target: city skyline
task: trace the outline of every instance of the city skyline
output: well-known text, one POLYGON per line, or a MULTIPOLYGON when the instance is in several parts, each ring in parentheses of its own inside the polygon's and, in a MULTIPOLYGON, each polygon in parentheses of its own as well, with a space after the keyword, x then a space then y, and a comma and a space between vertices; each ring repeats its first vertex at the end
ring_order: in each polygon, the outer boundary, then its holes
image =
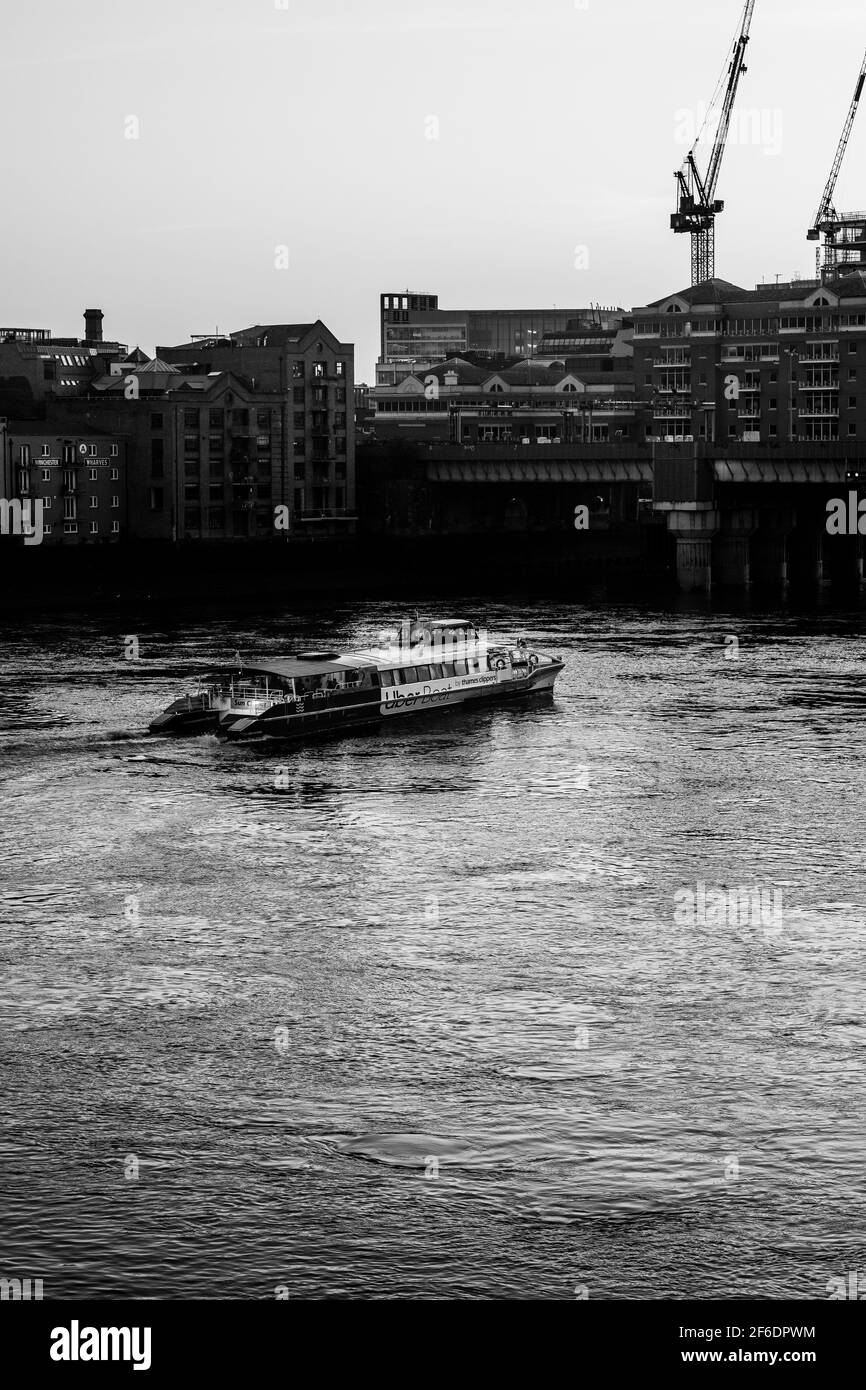
MULTIPOLYGON (((107 333, 144 347, 250 323, 323 319, 356 348, 357 380, 372 380, 378 342, 377 295, 390 286, 438 293, 441 307, 548 307, 597 302, 631 308, 688 285, 688 242, 668 229, 675 201, 673 174, 699 125, 740 20, 740 0, 697 8, 664 0, 651 11, 627 0, 551 3, 541 15, 509 2, 491 9, 419 2, 408 14, 392 0, 356 7, 299 0, 171 6, 162 0, 134 15, 92 0, 73 11, 51 1, 11 16, 2 68, 7 122, 21 132, 7 155, 7 204, 25 212, 5 224, 7 262, 17 268, 4 293, 3 323, 76 332, 82 302, 104 307, 107 333)), ((860 12, 841 1, 821 8, 759 0, 719 192, 727 204, 718 225, 717 275, 740 285, 812 273, 815 259, 805 236, 824 184, 855 78, 860 46, 850 36, 860 12), (813 63, 818 42, 845 53, 844 61, 813 63)), ((839 185, 839 206, 859 206, 864 132, 856 126, 839 185)))

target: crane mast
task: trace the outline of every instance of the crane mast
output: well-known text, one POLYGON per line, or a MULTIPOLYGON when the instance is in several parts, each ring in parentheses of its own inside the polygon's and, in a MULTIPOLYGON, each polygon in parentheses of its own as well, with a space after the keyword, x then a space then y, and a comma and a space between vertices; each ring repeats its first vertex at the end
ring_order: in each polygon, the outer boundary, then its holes
MULTIPOLYGON (((824 232, 825 269, 832 270, 837 266, 840 256, 844 259, 847 255, 846 244, 851 238, 846 234, 846 227, 854 234, 863 222, 863 215, 853 215, 848 218, 838 216, 834 204, 835 188, 847 148, 866 79, 866 55, 864 55, 852 100, 839 142, 831 170, 817 212, 807 233, 807 240, 818 241, 824 232)), ((820 277, 821 253, 818 247, 817 256, 817 267, 820 277)))
POLYGON ((724 209, 724 201, 716 198, 715 194, 730 127, 731 117, 741 76, 746 70, 745 57, 755 0, 746 0, 738 37, 735 42, 728 70, 727 84, 717 130, 705 177, 701 176, 695 157, 695 151, 700 135, 687 156, 681 169, 675 172, 678 189, 678 209, 671 217, 671 229, 677 233, 689 233, 691 237, 691 269, 692 285, 715 277, 715 217, 724 209))

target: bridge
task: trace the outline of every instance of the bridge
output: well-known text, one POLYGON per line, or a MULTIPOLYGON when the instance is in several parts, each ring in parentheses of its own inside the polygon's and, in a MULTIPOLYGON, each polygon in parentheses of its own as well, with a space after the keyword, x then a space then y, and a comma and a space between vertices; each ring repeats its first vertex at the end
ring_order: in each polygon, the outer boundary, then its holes
POLYGON ((608 547, 615 541, 642 544, 649 530, 667 529, 671 564, 682 590, 708 590, 718 585, 746 588, 755 583, 785 587, 791 579, 820 586, 833 579, 857 585, 863 576, 863 537, 827 535, 827 502, 857 490, 862 477, 866 495, 866 443, 851 441, 717 444, 700 440, 679 443, 618 440, 607 443, 374 444, 358 450, 359 484, 383 491, 382 530, 398 534, 489 534, 499 532, 571 536, 571 546, 593 547, 593 541, 573 531, 575 507, 585 504, 590 512, 590 532, 606 532, 608 547))

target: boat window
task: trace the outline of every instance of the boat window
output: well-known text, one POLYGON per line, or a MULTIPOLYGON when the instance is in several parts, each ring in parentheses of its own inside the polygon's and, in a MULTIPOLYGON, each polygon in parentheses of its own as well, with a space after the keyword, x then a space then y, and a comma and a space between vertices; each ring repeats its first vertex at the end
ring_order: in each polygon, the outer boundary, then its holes
POLYGON ((455 664, 452 662, 447 662, 442 664, 442 670, 444 678, 452 678, 455 674, 455 664))
POLYGON ((390 670, 382 670, 380 673, 382 687, 389 687, 393 685, 394 681, 394 672, 390 670))
POLYGON ((419 665, 417 668, 417 679, 420 681, 429 681, 431 677, 431 669, 429 665, 419 665))
POLYGON ((417 679, 417 672, 415 666, 405 668, 400 672, 401 683, 414 683, 417 679))
POLYGON ((467 662, 464 660, 458 660, 454 662, 454 667, 456 675, 463 675, 467 674, 467 662))
POLYGON ((443 666, 440 662, 430 666, 431 676, 434 679, 441 679, 443 676, 443 666))

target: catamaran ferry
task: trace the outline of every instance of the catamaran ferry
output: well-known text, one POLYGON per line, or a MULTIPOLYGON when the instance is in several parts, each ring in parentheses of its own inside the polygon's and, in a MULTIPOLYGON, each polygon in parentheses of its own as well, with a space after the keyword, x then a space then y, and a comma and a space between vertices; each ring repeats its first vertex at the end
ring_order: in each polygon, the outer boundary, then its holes
POLYGON ((379 645, 351 652, 305 651, 289 657, 242 660, 239 655, 236 669, 205 677, 196 691, 173 702, 149 726, 152 733, 188 734, 215 733, 228 739, 276 738, 287 739, 352 730, 410 713, 422 713, 551 692, 563 665, 561 659, 530 648, 522 637, 512 642, 456 618, 433 623, 404 622, 398 630, 378 634, 379 645))

